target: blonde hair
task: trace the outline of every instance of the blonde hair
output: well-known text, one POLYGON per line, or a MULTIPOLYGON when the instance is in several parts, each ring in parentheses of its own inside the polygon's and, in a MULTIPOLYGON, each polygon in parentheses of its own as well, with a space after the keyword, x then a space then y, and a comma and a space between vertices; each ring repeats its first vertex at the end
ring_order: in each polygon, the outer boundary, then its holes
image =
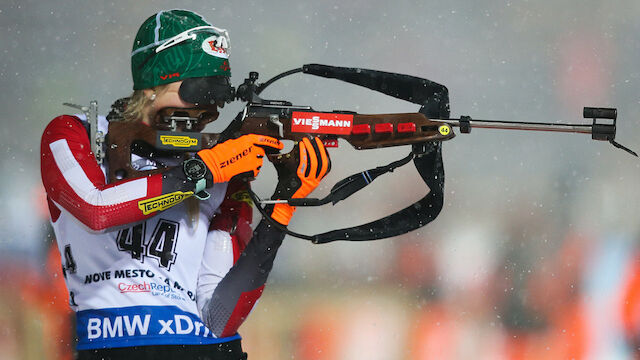
MULTIPOLYGON (((149 107, 154 102, 144 94, 144 90, 135 90, 130 97, 123 115, 125 121, 139 121, 144 118, 145 114, 149 107)), ((160 95, 167 91, 168 83, 163 85, 159 85, 152 88, 156 95, 160 95)))

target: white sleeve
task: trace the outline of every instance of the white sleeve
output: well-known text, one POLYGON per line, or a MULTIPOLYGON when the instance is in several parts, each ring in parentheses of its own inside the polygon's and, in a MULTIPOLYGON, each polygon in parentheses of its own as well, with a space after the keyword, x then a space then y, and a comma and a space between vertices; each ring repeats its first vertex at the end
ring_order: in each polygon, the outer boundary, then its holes
POLYGON ((203 307, 207 304, 216 288, 220 282, 230 270, 233 265, 233 247, 231 237, 227 232, 219 230, 213 230, 208 233, 205 245, 204 252, 198 278, 196 296, 197 306, 201 316, 203 307))
POLYGON ((260 297, 274 262, 277 252, 286 234, 263 220, 257 226, 250 241, 235 263, 233 263, 233 248, 230 235, 222 231, 211 231, 206 244, 202 266, 197 289, 197 303, 202 319, 207 327, 218 337, 225 337, 235 334, 250 312, 260 297))

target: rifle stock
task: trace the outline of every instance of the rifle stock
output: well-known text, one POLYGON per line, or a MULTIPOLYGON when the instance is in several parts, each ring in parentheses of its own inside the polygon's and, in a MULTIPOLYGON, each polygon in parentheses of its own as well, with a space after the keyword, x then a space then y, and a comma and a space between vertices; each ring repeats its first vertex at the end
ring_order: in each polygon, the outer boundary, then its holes
MULTIPOLYGON (((415 144, 452 139, 455 135, 450 125, 429 120, 423 113, 372 114, 367 115, 350 112, 317 112, 308 107, 280 105, 249 104, 238 128, 230 137, 236 137, 248 134, 266 135, 283 140, 299 141, 308 136, 318 136, 329 146, 337 146, 337 139, 344 139, 356 149, 361 150, 415 144)), ((160 131, 141 123, 115 121, 110 123, 107 138, 107 157, 109 164, 109 181, 113 182, 121 179, 145 176, 160 170, 140 171, 134 169, 131 164, 131 156, 137 149, 146 148, 157 153, 163 152, 176 154, 192 152, 211 147, 224 140, 220 134, 171 131, 160 131)))

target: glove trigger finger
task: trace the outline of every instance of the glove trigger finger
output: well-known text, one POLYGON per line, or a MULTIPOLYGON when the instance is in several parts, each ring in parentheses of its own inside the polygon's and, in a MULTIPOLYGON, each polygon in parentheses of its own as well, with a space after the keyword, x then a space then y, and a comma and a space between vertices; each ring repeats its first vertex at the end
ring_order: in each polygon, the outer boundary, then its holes
POLYGON ((308 138, 304 138, 303 141, 305 147, 307 151, 307 163, 308 169, 305 173, 305 177, 309 177, 312 172, 316 178, 317 176, 317 167, 318 169, 317 153, 312 143, 308 138))
POLYGON ((303 142, 299 142, 297 145, 299 146, 299 162, 297 172, 297 174, 300 179, 304 179, 307 175, 305 174, 308 173, 308 158, 307 149, 303 142))
POLYGON ((282 142, 275 138, 267 136, 258 136, 254 140, 254 144, 269 153, 276 153, 284 148, 284 144, 282 142))
POLYGON ((317 161, 317 165, 316 178, 319 179, 323 178, 327 171, 328 159, 326 149, 323 144, 321 140, 317 137, 313 141, 313 145, 317 161))

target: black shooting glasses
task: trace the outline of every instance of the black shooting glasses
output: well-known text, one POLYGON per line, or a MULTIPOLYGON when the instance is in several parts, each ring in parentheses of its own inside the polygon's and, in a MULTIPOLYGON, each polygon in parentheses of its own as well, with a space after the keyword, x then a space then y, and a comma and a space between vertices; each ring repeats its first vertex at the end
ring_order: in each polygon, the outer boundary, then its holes
POLYGON ((225 76, 212 76, 208 77, 204 77, 188 78, 183 81, 179 89, 179 94, 180 98, 187 102, 202 106, 210 105, 227 102, 228 103, 234 100, 235 93, 235 89, 230 82, 229 77, 225 76))

